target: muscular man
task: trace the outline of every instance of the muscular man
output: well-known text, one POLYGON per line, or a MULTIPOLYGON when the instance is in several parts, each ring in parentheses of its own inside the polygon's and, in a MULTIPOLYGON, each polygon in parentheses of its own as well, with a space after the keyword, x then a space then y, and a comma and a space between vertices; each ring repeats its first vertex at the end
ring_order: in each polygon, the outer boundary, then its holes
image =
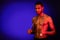
POLYGON ((49 37, 46 35, 51 35, 55 34, 55 30, 53 22, 51 17, 46 14, 43 12, 44 8, 43 4, 41 2, 37 2, 35 5, 35 9, 38 15, 34 17, 33 16, 32 23, 32 29, 29 29, 28 32, 29 34, 33 33, 35 36, 35 40, 42 40, 40 39, 45 40, 47 39, 45 38, 49 37), (51 31, 48 31, 48 27, 50 27, 51 31))

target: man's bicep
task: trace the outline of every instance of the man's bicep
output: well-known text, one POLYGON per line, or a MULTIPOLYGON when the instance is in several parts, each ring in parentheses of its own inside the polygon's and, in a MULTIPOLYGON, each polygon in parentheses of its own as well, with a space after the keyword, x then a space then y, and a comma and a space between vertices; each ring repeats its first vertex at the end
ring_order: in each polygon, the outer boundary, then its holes
POLYGON ((31 27, 32 31, 32 35, 34 32, 34 17, 32 20, 32 29, 31 27))
POLYGON ((32 20, 32 31, 34 28, 34 17, 32 20))
POLYGON ((32 29, 34 29, 35 19, 35 17, 33 17, 32 22, 32 29))
POLYGON ((49 19, 49 24, 51 29, 54 30, 55 30, 53 21, 51 17, 49 19))

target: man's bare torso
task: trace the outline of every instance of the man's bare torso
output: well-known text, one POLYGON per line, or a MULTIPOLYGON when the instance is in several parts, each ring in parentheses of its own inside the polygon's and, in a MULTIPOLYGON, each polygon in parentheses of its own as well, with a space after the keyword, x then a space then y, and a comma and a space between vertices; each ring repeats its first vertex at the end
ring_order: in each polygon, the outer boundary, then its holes
POLYGON ((44 34, 40 34, 42 33, 46 31, 47 31, 48 27, 49 19, 51 17, 45 14, 44 15, 40 17, 40 16, 33 17, 33 23, 35 26, 35 37, 38 38, 43 38, 47 36, 44 34))

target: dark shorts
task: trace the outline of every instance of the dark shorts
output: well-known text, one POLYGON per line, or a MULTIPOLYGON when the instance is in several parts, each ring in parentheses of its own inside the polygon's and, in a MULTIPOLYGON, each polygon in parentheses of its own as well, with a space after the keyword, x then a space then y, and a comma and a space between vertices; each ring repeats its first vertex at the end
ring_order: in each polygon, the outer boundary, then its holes
POLYGON ((49 40, 47 38, 37 39, 39 38, 34 38, 34 40, 49 40))
POLYGON ((43 39, 35 38, 34 36, 34 40, 56 40, 53 36, 49 36, 46 38, 41 38, 43 39))

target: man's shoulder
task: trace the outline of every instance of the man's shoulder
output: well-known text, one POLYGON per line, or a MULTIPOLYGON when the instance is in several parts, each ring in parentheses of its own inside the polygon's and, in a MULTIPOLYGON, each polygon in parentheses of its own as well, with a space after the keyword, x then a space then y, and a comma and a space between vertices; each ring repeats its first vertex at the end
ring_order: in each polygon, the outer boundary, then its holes
POLYGON ((50 18, 52 17, 46 14, 44 14, 45 17, 50 18))
POLYGON ((45 13, 45 17, 49 20, 52 20, 51 16, 50 16, 46 14, 45 13))
POLYGON ((37 17, 38 16, 34 16, 33 19, 36 19, 37 17))

